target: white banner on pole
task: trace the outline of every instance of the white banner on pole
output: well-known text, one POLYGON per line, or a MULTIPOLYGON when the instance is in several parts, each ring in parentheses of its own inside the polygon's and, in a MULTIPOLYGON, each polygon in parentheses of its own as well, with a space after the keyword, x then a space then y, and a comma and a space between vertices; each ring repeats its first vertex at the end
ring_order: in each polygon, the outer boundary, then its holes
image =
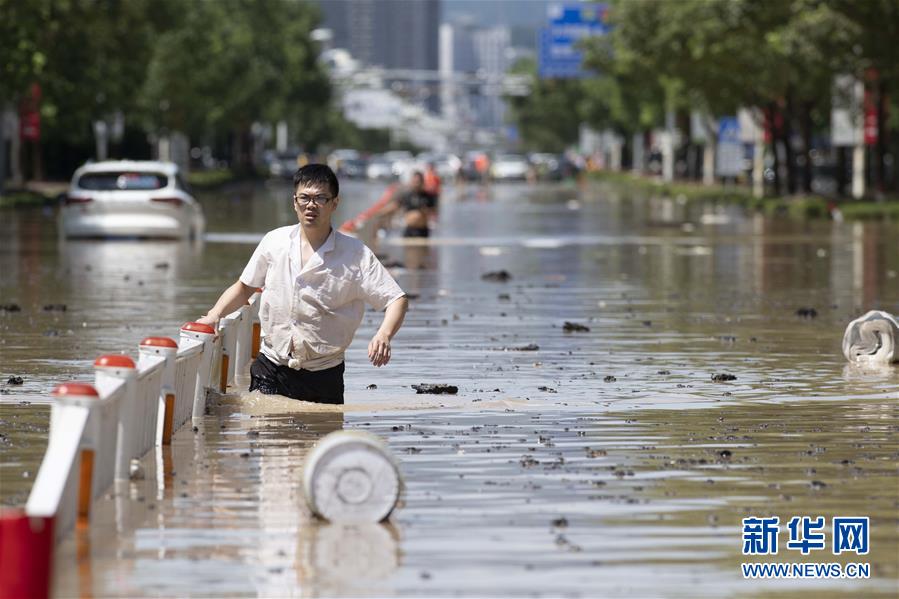
POLYGON ((831 134, 833 146, 854 146, 861 143, 863 135, 862 126, 863 122, 862 107, 864 88, 862 83, 851 75, 838 75, 834 80, 831 120, 831 134))

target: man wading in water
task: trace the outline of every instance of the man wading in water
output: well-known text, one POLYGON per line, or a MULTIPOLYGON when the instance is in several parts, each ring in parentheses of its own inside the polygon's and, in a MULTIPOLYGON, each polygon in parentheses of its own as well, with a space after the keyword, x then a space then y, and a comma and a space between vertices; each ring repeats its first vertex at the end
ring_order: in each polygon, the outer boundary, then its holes
POLYGON ((427 238, 429 234, 429 222, 436 213, 437 200, 436 196, 425 189, 423 174, 416 170, 412 175, 411 182, 408 188, 398 191, 388 204, 377 215, 388 218, 401 209, 404 211, 404 220, 405 228, 402 236, 409 238, 427 238))
POLYGON ((372 364, 378 367, 388 364, 391 356, 391 340, 401 327, 408 305, 405 294, 369 248, 358 240, 340 233, 331 227, 331 217, 339 202, 337 178, 329 167, 321 164, 308 164, 295 173, 293 203, 300 224, 278 228, 266 234, 256 249, 238 281, 225 290, 213 308, 197 322, 214 325, 220 318, 244 305, 257 288, 264 287, 261 298, 260 317, 263 338, 260 354, 251 366, 251 390, 321 403, 343 404, 344 353, 362 320, 365 302, 378 310, 386 310, 382 324, 369 343, 368 354, 372 364))

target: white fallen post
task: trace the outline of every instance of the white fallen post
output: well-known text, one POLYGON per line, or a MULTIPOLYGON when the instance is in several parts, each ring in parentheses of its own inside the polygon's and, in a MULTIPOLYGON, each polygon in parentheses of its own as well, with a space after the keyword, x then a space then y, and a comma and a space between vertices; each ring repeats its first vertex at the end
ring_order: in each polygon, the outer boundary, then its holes
POLYGON ((387 446, 377 436, 357 431, 337 431, 324 436, 310 452, 306 458, 303 475, 303 487, 307 503, 314 514, 326 520, 344 523, 375 523, 387 519, 397 504, 401 488, 401 479, 398 467, 387 446))

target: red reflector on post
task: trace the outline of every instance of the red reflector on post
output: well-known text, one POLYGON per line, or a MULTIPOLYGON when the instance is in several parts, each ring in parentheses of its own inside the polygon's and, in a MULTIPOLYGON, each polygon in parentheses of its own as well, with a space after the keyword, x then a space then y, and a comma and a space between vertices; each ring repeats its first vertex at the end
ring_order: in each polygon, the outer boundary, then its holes
POLYGON ((94 365, 96 367, 130 368, 132 369, 136 368, 134 361, 126 355, 114 354, 112 355, 105 355, 101 356, 95 360, 94 365))
POLYGON ((190 322, 184 324, 181 328, 181 330, 200 333, 210 334, 214 334, 216 332, 212 326, 206 324, 194 322, 190 322))
POLYGON ((90 397, 95 397, 99 398, 99 394, 93 385, 86 383, 70 382, 58 385, 51 394, 58 397, 77 396, 90 397))
POLYGON ((177 348, 178 346, 176 342, 170 338, 166 337, 147 337, 140 342, 140 346, 146 346, 170 348, 177 348))

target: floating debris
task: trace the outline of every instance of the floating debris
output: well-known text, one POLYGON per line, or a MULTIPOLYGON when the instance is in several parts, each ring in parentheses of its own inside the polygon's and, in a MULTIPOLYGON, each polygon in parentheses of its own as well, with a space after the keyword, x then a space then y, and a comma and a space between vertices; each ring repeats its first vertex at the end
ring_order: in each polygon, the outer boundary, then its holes
POLYGON ((7 381, 8 386, 9 385, 21 385, 24 383, 24 379, 22 377, 18 376, 10 376, 7 381))
POLYGON ((377 389, 378 388, 376 384, 370 384, 366 386, 366 389, 371 390, 377 389))
POLYGON ((497 296, 498 301, 509 301, 512 299, 511 298, 510 294, 506 293, 502 293, 497 296))
POLYGON ((444 384, 423 384, 412 385, 412 388, 416 390, 417 394, 450 394, 455 395, 458 391, 458 387, 454 385, 444 384))
POLYGON ((604 377, 603 381, 607 383, 617 382, 617 377, 610 375, 608 375, 604 377))
POLYGON ((728 373, 718 373, 711 376, 711 380, 714 382, 721 382, 734 381, 738 379, 735 375, 728 373))
POLYGON ((557 393, 557 390, 553 388, 546 386, 539 386, 537 390, 550 393, 557 393))
POLYGON ((0 312, 8 312, 6 313, 20 312, 21 308, 18 304, 14 303, 9 303, 11 304, 6 304, 0 305, 0 312))
POLYGON ((732 452, 726 449, 721 451, 718 454, 721 458, 726 459, 730 459, 732 456, 732 452))
POLYGON ((43 306, 43 311, 48 312, 56 311, 63 312, 67 311, 67 304, 48 304, 43 306))
POLYGON ((796 315, 801 318, 812 319, 817 317, 818 313, 815 308, 802 307, 796 310, 796 315))
POLYGON ((566 321, 563 325, 563 331, 568 333, 573 332, 590 332, 590 328, 584 325, 577 323, 566 321))
POLYGON ((512 275, 504 269, 499 271, 495 271, 489 272, 482 274, 481 279, 485 281, 500 282, 507 282, 512 279, 512 275))
POLYGON ((524 346, 513 347, 509 348, 503 348, 504 351, 539 351, 539 347, 536 343, 531 343, 524 346))

